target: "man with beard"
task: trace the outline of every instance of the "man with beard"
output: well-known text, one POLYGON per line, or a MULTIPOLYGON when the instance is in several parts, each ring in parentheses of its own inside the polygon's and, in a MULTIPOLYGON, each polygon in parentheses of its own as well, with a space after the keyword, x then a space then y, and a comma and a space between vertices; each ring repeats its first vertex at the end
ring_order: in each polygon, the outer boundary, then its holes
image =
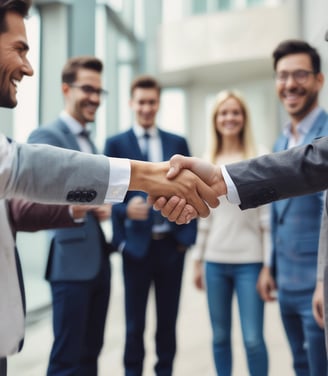
MULTIPOLYGON (((55 376, 67 374, 91 375, 95 376, 97 372, 97 362, 102 346, 110 292, 110 267, 104 234, 99 224, 100 220, 107 219, 110 213, 109 207, 105 205, 88 213, 87 219, 81 228, 65 229, 56 230, 53 235, 50 250, 46 274, 46 278, 50 283, 52 295, 54 341, 51 352, 47 375, 55 376)), ((101 86, 102 63, 98 58, 90 56, 80 56, 69 59, 62 70, 62 92, 64 99, 64 109, 56 120, 50 124, 40 127, 32 132, 28 140, 31 143, 44 143, 63 148, 76 150, 96 154, 96 149, 89 137, 87 125, 95 121, 96 112, 101 102, 101 98, 106 92, 101 86)))
MULTIPOLYGON (((292 351, 295 374, 299 376, 304 375, 327 375, 327 369, 324 332, 317 324, 312 313, 312 297, 316 284, 317 259, 320 224, 323 206, 323 193, 319 192, 303 196, 282 200, 273 203, 271 207, 271 221, 272 251, 270 264, 263 267, 258 280, 258 289, 261 296, 265 301, 275 301, 273 291, 278 288, 278 299, 283 325, 292 351)), ((321 71, 320 57, 316 50, 306 42, 298 40, 288 40, 280 43, 273 52, 276 86, 276 92, 290 118, 283 132, 276 142, 273 150, 276 152, 285 150, 295 146, 307 144, 316 138, 328 135, 328 114, 318 104, 318 97, 324 81, 321 71)))
MULTIPOLYGON (((206 215, 209 211, 207 206, 200 196, 204 197, 213 206, 217 205, 216 193, 192 173, 186 173, 173 183, 167 180, 168 163, 156 163, 110 158, 100 155, 91 155, 70 150, 61 149, 47 145, 33 145, 10 143, 6 137, 0 133, 0 197, 21 196, 40 202, 63 204, 82 203, 92 205, 99 205, 105 202, 119 202, 123 200, 127 190, 142 190, 156 197, 164 193, 168 197, 175 194, 184 198, 179 208, 183 208, 185 202, 191 203, 197 214, 206 215)), ((2 209, 0 213, 0 228, 1 232, 0 251, 1 258, 0 267, 0 284, 1 288, 0 311, 0 376, 6 375, 6 357, 19 351, 24 334, 24 313, 22 297, 22 280, 17 265, 13 235, 8 224, 8 217, 2 209)), ((32 76, 33 70, 27 57, 29 49, 24 21, 31 5, 31 0, 1 0, 0 8, 0 107, 14 108, 17 104, 17 84, 26 76, 32 76)))

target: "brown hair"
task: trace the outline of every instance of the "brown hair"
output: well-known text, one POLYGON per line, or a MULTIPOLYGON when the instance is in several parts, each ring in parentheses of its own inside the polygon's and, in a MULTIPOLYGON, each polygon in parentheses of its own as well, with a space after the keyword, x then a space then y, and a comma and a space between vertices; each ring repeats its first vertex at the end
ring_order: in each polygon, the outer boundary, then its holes
POLYGON ((1 34, 7 31, 7 25, 5 21, 5 19, 7 12, 13 12, 17 13, 23 17, 24 18, 28 17, 27 16, 32 3, 32 0, 1 0, 0 3, 0 34, 1 34))
POLYGON ((276 69, 277 64, 280 59, 288 55, 297 54, 303 53, 308 55, 310 57, 314 73, 318 73, 321 72, 321 61, 320 56, 316 49, 306 42, 302 40, 296 40, 292 39, 290 40, 286 40, 281 42, 275 49, 272 54, 273 58, 273 62, 274 70, 276 69))
POLYGON ((136 77, 132 82, 130 88, 130 95, 132 98, 134 91, 138 88, 155 89, 157 90, 159 95, 160 95, 161 91, 161 86, 159 82, 153 77, 149 75, 143 75, 136 77))
POLYGON ((62 83, 71 84, 75 82, 77 77, 77 73, 79 69, 86 69, 93 70, 97 72, 101 73, 103 69, 103 65, 101 61, 97 58, 92 56, 81 56, 75 57, 69 59, 64 66, 62 72, 62 83))

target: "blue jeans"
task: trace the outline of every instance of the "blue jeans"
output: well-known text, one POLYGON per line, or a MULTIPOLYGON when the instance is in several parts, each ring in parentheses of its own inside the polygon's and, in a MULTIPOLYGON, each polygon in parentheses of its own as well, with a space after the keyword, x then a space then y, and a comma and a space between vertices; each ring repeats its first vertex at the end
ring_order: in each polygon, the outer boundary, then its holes
POLYGON ((293 356, 293 364, 296 376, 323 376, 327 375, 327 360, 325 346, 324 330, 317 325, 312 314, 312 297, 313 291, 291 291, 279 290, 279 302, 282 320, 293 356))
POLYGON ((227 264, 206 262, 205 267, 206 286, 208 303, 211 323, 213 332, 213 351, 215 364, 218 375, 223 376, 231 376, 232 372, 231 326, 232 316, 232 300, 234 289, 237 295, 242 332, 244 344, 246 350, 248 366, 250 375, 255 376, 266 376, 268 373, 268 358, 267 351, 263 336, 263 325, 264 303, 260 298, 256 290, 256 284, 258 276, 262 266, 262 263, 236 264, 227 264))

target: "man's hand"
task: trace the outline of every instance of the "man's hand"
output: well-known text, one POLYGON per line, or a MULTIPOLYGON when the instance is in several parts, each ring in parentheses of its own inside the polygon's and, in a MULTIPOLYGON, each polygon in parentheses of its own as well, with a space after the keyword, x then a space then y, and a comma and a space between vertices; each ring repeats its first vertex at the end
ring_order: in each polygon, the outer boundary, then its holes
POLYGON ((262 299, 267 302, 274 301, 276 300, 276 298, 273 294, 276 290, 277 289, 275 281, 271 274, 270 269, 268 266, 263 266, 261 271, 259 275, 256 287, 262 299))
POLYGON ((323 281, 317 281, 316 287, 312 298, 312 309, 314 317, 317 323, 320 328, 324 328, 324 296, 323 285, 323 281))
POLYGON ((111 216, 112 210, 112 205, 110 204, 102 204, 104 205, 95 206, 92 210, 99 222, 107 220, 111 216))
MULTIPOLYGON (((201 159, 193 157, 186 157, 179 155, 174 155, 170 161, 170 169, 167 176, 170 179, 174 178, 184 169, 189 169, 198 176, 209 186, 210 186, 215 193, 216 199, 215 205, 210 205, 211 207, 215 207, 219 205, 218 197, 227 193, 227 188, 222 176, 220 167, 212 164, 201 159)), ((174 221, 178 224, 188 223, 192 219, 198 216, 197 210, 191 205, 186 204, 177 196, 168 199, 165 197, 150 197, 149 202, 153 204, 156 210, 160 210, 163 216, 167 217, 170 221, 174 221)))
POLYGON ((145 220, 148 218, 149 214, 149 209, 150 207, 142 196, 135 196, 128 202, 127 209, 127 216, 129 219, 136 220, 145 220))
POLYGON ((92 210, 95 207, 91 205, 69 205, 69 208, 70 214, 73 220, 76 221, 83 220, 85 217, 88 211, 92 210))
POLYGON ((215 208, 218 204, 217 192, 192 172, 187 169, 183 169, 175 177, 171 175, 170 180, 168 180, 167 175, 170 166, 168 162, 154 163, 131 160, 131 177, 129 190, 140 190, 148 193, 150 197, 151 202, 160 197, 169 198, 173 196, 185 199, 186 203, 196 210, 198 216, 204 217, 208 216, 209 212, 208 206, 215 208))

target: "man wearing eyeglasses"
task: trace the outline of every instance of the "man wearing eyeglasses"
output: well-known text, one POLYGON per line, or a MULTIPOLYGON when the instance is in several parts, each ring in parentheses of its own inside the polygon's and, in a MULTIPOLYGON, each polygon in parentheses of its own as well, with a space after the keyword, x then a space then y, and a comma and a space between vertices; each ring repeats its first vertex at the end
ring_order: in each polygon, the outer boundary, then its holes
MULTIPOLYGON (((315 289, 318 246, 321 216, 323 205, 323 195, 321 192, 279 201, 272 204, 271 214, 272 250, 270 264, 263 267, 258 282, 258 289, 261 296, 266 302, 275 300, 273 293, 278 288, 278 298, 282 320, 292 353, 295 372, 297 376, 310 375, 327 375, 327 367, 324 332, 317 324, 312 313, 312 296, 315 289)), ((328 135, 328 114, 318 105, 318 97, 325 78, 321 72, 320 57, 316 50, 306 42, 298 40, 287 40, 279 44, 273 53, 276 88, 276 92, 290 119, 274 146, 274 152, 286 150, 294 146, 308 144, 315 138, 328 135)))
MULTIPOLYGON (((53 376, 72 374, 89 376, 97 374, 97 360, 102 347, 104 331, 110 292, 110 266, 105 238, 100 226, 99 222, 108 218, 110 214, 110 207, 104 205, 90 210, 83 225, 72 229, 60 229, 53 232, 49 254, 46 276, 51 286, 53 309, 53 323, 54 339, 47 374, 53 376)), ((62 91, 64 99, 64 109, 56 120, 48 125, 42 126, 30 134, 28 142, 33 143, 45 143, 63 148, 76 150, 96 154, 96 149, 88 135, 87 125, 95 120, 96 112, 101 102, 101 98, 106 92, 102 89, 101 76, 103 66, 101 61, 94 57, 82 56, 71 58, 65 65, 62 72, 62 91)))

